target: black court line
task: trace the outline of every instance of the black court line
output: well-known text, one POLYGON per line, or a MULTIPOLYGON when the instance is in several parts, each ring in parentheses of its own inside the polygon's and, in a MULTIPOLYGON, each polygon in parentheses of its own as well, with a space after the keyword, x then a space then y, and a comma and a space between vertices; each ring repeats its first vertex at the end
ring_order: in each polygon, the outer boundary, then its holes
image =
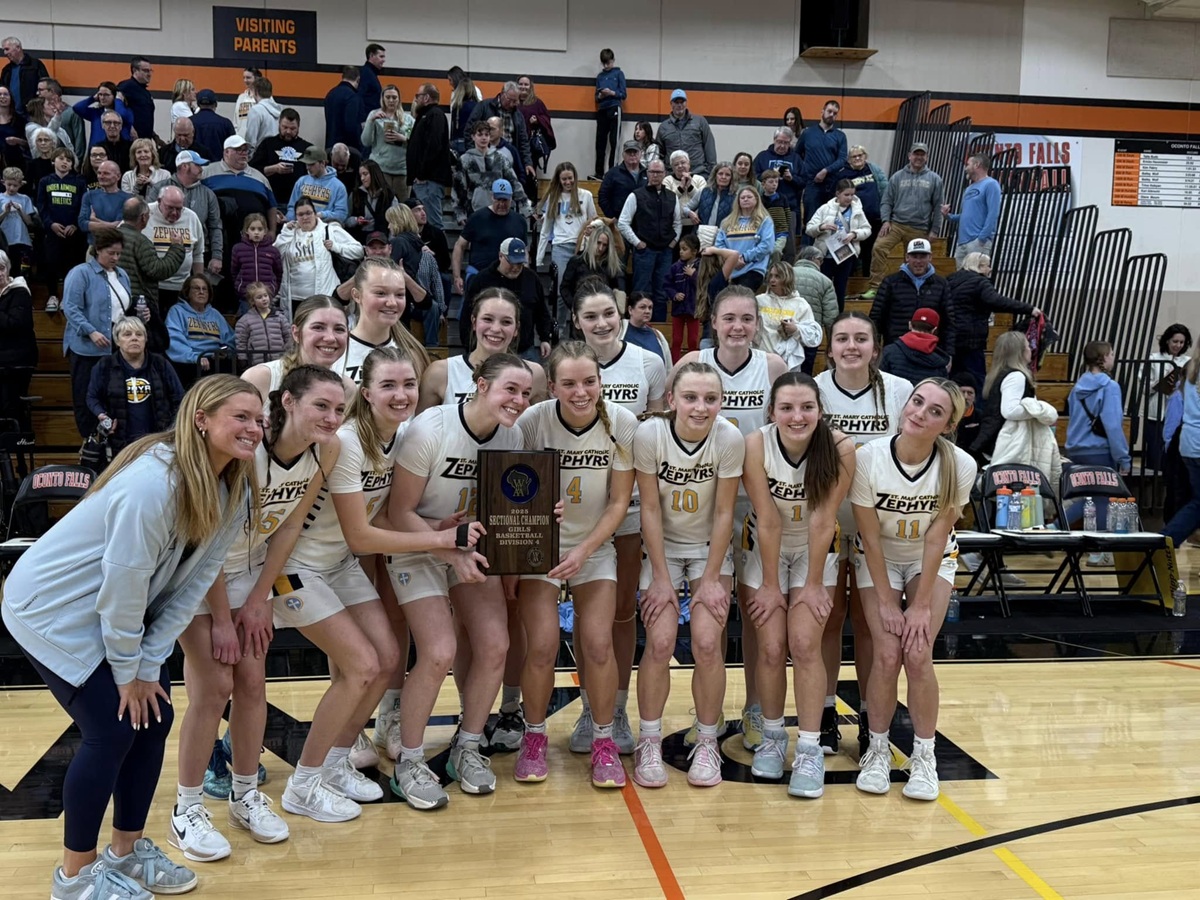
POLYGON ((1036 836, 1102 821, 1200 803, 1200 795, 1107 810, 1068 818, 990 836, 945 848, 884 866, 794 896, 789 900, 820 900, 930 864, 1036 836))

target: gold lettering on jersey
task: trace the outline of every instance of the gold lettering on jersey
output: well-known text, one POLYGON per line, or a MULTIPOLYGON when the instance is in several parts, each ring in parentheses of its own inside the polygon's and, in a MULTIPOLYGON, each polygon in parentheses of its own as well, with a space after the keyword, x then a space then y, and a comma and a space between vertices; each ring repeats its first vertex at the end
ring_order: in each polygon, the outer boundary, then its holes
POLYGON ((615 402, 634 402, 638 399, 640 387, 635 384, 604 384, 602 387, 602 393, 603 399, 615 402))
POLYGON ((219 338, 221 333, 219 322, 204 319, 194 316, 187 317, 187 329, 190 336, 205 336, 219 338))
POLYGON ((327 205, 330 201, 332 192, 329 188, 323 187, 310 183, 301 186, 301 195, 310 199, 316 204, 327 205))
MULTIPOLYGON (((573 469, 608 469, 610 462, 610 452, 606 450, 567 450, 559 449, 560 468, 573 469)), ((556 449, 548 447, 546 449, 556 449)))
POLYGON ((938 509, 938 495, 911 496, 883 493, 878 493, 875 508, 880 510, 905 514, 922 513, 936 513, 938 509))
POLYGON ((803 501, 807 500, 804 483, 794 483, 773 478, 768 476, 769 489, 772 496, 785 501, 803 501))
POLYGON ((156 245, 169 249, 170 244, 176 241, 183 243, 185 247, 190 246, 193 242, 190 227, 176 227, 155 225, 153 229, 152 241, 156 245))
POLYGON ((766 399, 763 390, 752 390, 750 391, 727 391, 723 393, 721 406, 723 410, 748 410, 764 408, 766 399))
POLYGON ((446 467, 441 474, 441 477, 473 481, 477 479, 477 458, 446 458, 446 467))
POLYGON ((392 482, 394 469, 389 469, 382 473, 378 473, 371 471, 365 471, 361 472, 361 479, 364 492, 380 490, 389 487, 392 482))
POLYGON ((824 416, 825 422, 831 429, 843 431, 855 434, 887 434, 891 430, 888 415, 863 415, 830 413, 824 416))
POLYGON ((151 398, 151 384, 147 379, 139 376, 131 376, 125 380, 127 396, 127 402, 133 404, 139 404, 145 402, 151 398))
POLYGON ((712 480, 716 473, 714 464, 704 464, 693 467, 676 467, 665 461, 661 465, 658 475, 659 479, 669 484, 681 485, 693 482, 697 483, 712 480))

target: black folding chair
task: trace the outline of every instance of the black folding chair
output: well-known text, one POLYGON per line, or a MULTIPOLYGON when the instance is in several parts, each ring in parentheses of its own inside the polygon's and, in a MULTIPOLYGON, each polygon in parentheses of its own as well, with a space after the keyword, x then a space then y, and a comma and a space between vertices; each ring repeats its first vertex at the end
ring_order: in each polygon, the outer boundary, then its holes
POLYGON ((0 574, 6 574, 25 551, 50 528, 50 503, 63 501, 76 502, 82 498, 96 478, 95 472, 85 467, 65 465, 51 465, 38 468, 24 478, 16 494, 7 524, 6 539, 0 546, 0 574))

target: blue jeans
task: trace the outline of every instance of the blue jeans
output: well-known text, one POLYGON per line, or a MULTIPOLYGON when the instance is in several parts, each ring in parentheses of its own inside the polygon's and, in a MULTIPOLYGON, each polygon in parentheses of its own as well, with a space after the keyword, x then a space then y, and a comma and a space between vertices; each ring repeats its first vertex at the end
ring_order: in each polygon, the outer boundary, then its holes
POLYGON ((1181 507, 1164 527, 1163 534, 1172 539, 1177 551, 1183 543, 1200 525, 1200 458, 1181 457, 1187 471, 1192 491, 1192 496, 1188 503, 1181 507))
POLYGON ((574 244, 553 244, 551 248, 551 262, 557 269, 552 300, 552 306, 556 311, 556 320, 560 340, 568 333, 567 327, 571 317, 571 311, 561 298, 560 285, 566 267, 574 253, 574 244))
POLYGON ((642 292, 653 298, 652 320, 658 322, 666 321, 667 305, 663 284, 664 279, 672 264, 672 252, 669 247, 658 250, 647 247, 641 250, 633 249, 633 291, 642 292))
POLYGON ((445 190, 445 186, 431 181, 411 184, 411 192, 420 200, 426 211, 427 220, 431 225, 439 230, 443 229, 443 206, 445 190))

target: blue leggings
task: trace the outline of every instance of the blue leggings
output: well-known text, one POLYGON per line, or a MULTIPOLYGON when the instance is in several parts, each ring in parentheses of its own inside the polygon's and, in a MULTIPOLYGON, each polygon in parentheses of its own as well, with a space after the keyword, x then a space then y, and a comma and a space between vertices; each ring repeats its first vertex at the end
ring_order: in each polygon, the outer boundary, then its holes
MULTIPOLYGON (((134 732, 128 714, 118 723, 119 694, 109 664, 105 661, 79 688, 67 683, 27 653, 29 660, 42 677, 50 691, 79 728, 83 739, 67 770, 63 787, 64 825, 64 845, 69 851, 87 853, 98 847, 99 832, 111 798, 114 806, 113 828, 120 831, 137 832, 143 831, 162 768, 166 741, 173 722, 173 707, 159 699, 162 723, 151 721, 147 728, 134 732)), ((159 681, 167 693, 171 693, 168 671, 164 664, 159 681)))

